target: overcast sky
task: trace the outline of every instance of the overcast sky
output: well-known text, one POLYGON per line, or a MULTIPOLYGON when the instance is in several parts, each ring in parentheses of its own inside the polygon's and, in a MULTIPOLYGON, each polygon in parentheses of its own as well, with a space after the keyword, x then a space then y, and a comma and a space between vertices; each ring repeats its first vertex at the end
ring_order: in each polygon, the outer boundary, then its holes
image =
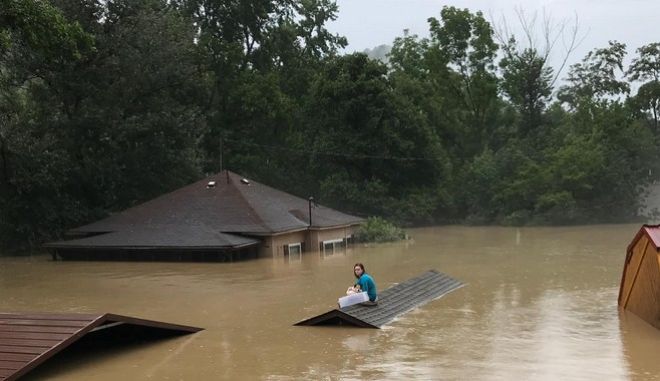
MULTIPOLYGON (((402 35, 404 29, 409 29, 411 34, 428 37, 428 24, 426 20, 430 17, 439 17, 441 8, 446 5, 469 9, 473 11, 481 10, 490 21, 492 14, 497 22, 503 14, 512 26, 518 26, 515 9, 524 6, 525 14, 532 15, 535 11, 540 14, 544 11, 557 21, 568 18, 573 19, 577 13, 582 33, 587 35, 568 63, 578 62, 589 51, 595 48, 606 46, 609 40, 617 40, 628 45, 628 61, 634 54, 635 49, 651 42, 660 42, 660 0, 527 0, 523 2, 519 0, 456 0, 451 2, 436 0, 336 0, 339 7, 339 15, 337 20, 328 26, 331 31, 347 37, 349 42, 347 52, 358 51, 384 44, 390 45, 395 37, 402 35)), ((558 62, 562 52, 562 47, 556 49, 550 62, 558 62)))

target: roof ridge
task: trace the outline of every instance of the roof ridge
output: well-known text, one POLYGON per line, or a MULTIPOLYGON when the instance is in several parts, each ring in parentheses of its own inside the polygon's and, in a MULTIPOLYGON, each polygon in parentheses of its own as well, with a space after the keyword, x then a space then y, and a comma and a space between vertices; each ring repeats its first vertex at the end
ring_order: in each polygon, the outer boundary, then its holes
MULTIPOLYGON (((227 177, 228 181, 227 186, 231 185, 237 192, 244 203, 249 209, 259 222, 261 226, 265 227, 268 231, 272 232, 275 230, 263 220, 259 213, 255 210, 253 206, 245 196, 240 188, 236 186, 235 181, 232 177, 238 177, 239 175, 226 169, 227 170, 223 170, 228 173, 227 177)), ((262 183, 254 182, 260 185, 262 183)))
MULTIPOLYGON (((309 202, 309 200, 282 190, 257 181, 246 179, 251 183, 257 184, 257 186, 264 188, 267 192, 276 194, 279 196, 302 202, 309 202)), ((255 212, 263 223, 263 226, 267 227, 271 232, 280 231, 274 228, 265 222, 252 206, 249 200, 246 199, 245 195, 240 187, 236 187, 241 195, 255 212)), ((310 227, 308 219, 302 219, 294 213, 291 213, 292 210, 299 210, 305 214, 305 209, 287 209, 286 212, 293 218, 303 224, 308 228, 310 227)), ((331 210, 336 213, 348 215, 345 213, 314 202, 315 208, 331 210)), ((230 171, 228 172, 236 177, 240 177, 240 175, 230 171)))
POLYGON ((652 235, 649 229, 655 230, 660 228, 660 225, 652 224, 643 224, 635 235, 634 237, 628 245, 626 249, 627 254, 626 258, 626 262, 632 253, 632 249, 641 238, 642 236, 646 236, 649 240, 649 241, 653 243, 656 248, 660 248, 660 242, 657 238, 652 235))

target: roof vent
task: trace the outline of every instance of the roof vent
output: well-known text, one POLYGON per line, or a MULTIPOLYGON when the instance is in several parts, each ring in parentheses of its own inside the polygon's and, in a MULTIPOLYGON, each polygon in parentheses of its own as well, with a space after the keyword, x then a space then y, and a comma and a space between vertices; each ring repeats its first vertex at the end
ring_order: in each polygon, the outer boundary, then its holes
POLYGON ((216 184, 216 182, 214 181, 209 181, 207 184, 207 188, 214 188, 216 184))
POLYGON ((241 181, 243 184, 250 185, 250 181, 248 179, 244 178, 242 178, 241 181))

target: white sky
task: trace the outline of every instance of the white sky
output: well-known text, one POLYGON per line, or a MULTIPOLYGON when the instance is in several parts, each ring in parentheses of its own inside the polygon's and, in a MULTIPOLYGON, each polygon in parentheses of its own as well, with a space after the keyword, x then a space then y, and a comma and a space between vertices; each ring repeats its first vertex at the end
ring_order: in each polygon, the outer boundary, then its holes
MULTIPOLYGON (((512 27, 518 27, 515 9, 523 7, 525 14, 532 15, 535 11, 540 15, 544 11, 557 21, 578 16, 582 34, 587 36, 569 60, 569 64, 580 61, 591 49, 607 46, 608 40, 617 40, 627 44, 628 61, 633 57, 637 48, 648 43, 660 41, 660 0, 530 0, 526 1, 504 0, 455 0, 450 2, 438 0, 336 0, 339 7, 338 19, 328 26, 331 31, 347 37, 349 44, 347 52, 360 51, 383 44, 391 45, 394 38, 403 34, 403 29, 408 28, 411 34, 417 34, 421 37, 428 37, 428 24, 426 20, 430 17, 440 18, 440 11, 444 5, 449 5, 469 9, 474 12, 481 10, 489 21, 492 14, 497 22, 503 14, 512 27)), ((564 48, 555 48, 551 61, 556 67, 564 48)))

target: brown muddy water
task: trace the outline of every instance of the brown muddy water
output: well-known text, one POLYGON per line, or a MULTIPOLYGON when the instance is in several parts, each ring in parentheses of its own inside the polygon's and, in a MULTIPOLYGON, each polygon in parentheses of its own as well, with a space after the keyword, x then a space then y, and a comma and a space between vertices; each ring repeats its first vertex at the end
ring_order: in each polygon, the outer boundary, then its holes
POLYGON ((609 225, 562 228, 440 227, 409 230, 413 241, 354 248, 331 255, 305 254, 300 260, 268 259, 234 263, 161 263, 51 262, 48 257, 0 258, 0 311, 110 312, 207 328, 200 333, 146 344, 100 350, 80 355, 57 358, 42 366, 29 379, 68 380, 261 380, 336 379, 561 380, 660 380, 660 332, 631 314, 617 310, 617 296, 626 247, 640 225, 609 225), (381 289, 432 268, 468 283, 465 287, 409 313, 380 330, 339 327, 293 327, 294 322, 330 310, 352 281, 352 264, 362 261, 381 289))

